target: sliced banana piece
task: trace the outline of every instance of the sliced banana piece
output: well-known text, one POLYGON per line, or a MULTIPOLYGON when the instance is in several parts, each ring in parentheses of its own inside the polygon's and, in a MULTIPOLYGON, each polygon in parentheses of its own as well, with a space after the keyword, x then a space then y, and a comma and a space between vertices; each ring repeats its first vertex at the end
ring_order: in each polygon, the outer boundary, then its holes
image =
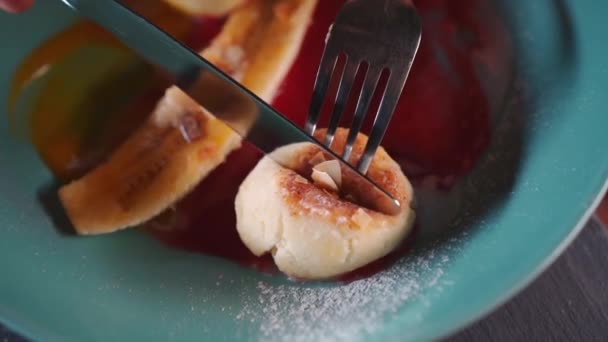
MULTIPOLYGON (((282 272, 294 277, 308 279, 320 279, 332 277, 354 270, 388 254, 400 243, 411 229, 415 217, 412 187, 397 163, 389 156, 383 148, 379 148, 368 172, 369 177, 386 189, 402 203, 401 211, 396 215, 389 215, 366 208, 348 199, 348 189, 342 188, 337 192, 300 175, 310 175, 316 171, 325 173, 334 184, 348 184, 349 180, 344 178, 340 182, 336 181, 341 175, 319 155, 320 150, 314 145, 309 143, 296 143, 278 149, 272 153, 272 158, 264 157, 242 183, 236 198, 237 229, 241 239, 250 250, 258 256, 271 252, 275 263, 282 272), (280 160, 282 167, 273 160, 280 160)), ((348 130, 338 129, 332 149, 338 152, 343 150, 348 130)), ((361 134, 354 145, 353 160, 359 159, 368 138, 361 134)))
MULTIPOLYGON (((83 177, 60 188, 59 193, 60 200, 77 232, 84 235, 108 233, 140 224, 154 217, 184 196, 209 173, 225 160, 229 153, 240 146, 241 138, 229 128, 175 87, 168 89, 147 121, 112 154, 108 160, 83 177)), ((267 101, 271 100, 279 85, 295 59, 312 15, 316 0, 249 0, 246 4, 231 14, 221 32, 201 54, 210 61, 241 82, 252 91, 267 101)))
POLYGON ((165 0, 166 2, 182 11, 191 15, 202 15, 219 16, 226 15, 235 8, 245 2, 245 0, 165 0))

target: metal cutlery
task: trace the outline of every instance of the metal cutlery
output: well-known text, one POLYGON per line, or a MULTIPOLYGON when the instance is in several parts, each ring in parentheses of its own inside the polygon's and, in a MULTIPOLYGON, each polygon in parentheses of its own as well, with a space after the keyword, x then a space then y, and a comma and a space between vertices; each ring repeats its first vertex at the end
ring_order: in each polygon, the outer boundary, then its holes
POLYGON ((309 134, 314 134, 319 120, 321 110, 332 75, 335 71, 340 80, 324 143, 330 147, 341 118, 357 73, 363 63, 367 63, 368 67, 358 100, 342 158, 348 162, 351 156, 354 141, 360 131, 374 93, 381 75, 385 70, 389 72, 387 84, 379 107, 374 119, 368 142, 357 166, 359 172, 366 173, 387 128, 401 94, 419 45, 421 36, 421 24, 416 10, 411 0, 352 0, 345 3, 330 29, 316 79, 305 129, 309 134), (340 54, 346 55, 345 69, 336 71, 336 64, 340 54))

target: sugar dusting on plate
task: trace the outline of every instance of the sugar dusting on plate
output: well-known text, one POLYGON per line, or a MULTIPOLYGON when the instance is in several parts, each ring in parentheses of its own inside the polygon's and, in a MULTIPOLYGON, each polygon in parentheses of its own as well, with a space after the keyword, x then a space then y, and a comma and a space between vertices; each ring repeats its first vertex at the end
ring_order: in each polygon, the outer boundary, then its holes
POLYGON ((261 340, 268 341, 280 340, 285 341, 356 341, 362 339, 367 334, 376 332, 384 326, 389 315, 393 314, 411 299, 418 296, 425 290, 432 288, 440 291, 452 283, 444 277, 443 267, 449 262, 450 247, 445 245, 438 249, 431 249, 406 258, 389 268, 371 277, 344 284, 315 284, 303 282, 276 285, 261 281, 257 285, 257 296, 251 297, 251 291, 244 300, 245 304, 242 309, 236 316, 236 320, 243 320, 259 327, 259 336, 261 340))

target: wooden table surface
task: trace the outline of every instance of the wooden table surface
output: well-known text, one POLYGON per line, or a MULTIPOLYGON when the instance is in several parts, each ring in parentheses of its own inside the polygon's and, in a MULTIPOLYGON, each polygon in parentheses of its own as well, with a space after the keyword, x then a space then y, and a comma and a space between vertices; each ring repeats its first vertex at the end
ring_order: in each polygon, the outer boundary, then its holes
MULTIPOLYGON (((556 262, 526 289, 510 301, 486 317, 445 340, 447 342, 477 341, 608 341, 608 229, 603 225, 598 217, 604 217, 608 223, 608 202, 606 202, 573 243, 556 262)), ((0 342, 24 342, 25 340, 0 325, 0 342)))

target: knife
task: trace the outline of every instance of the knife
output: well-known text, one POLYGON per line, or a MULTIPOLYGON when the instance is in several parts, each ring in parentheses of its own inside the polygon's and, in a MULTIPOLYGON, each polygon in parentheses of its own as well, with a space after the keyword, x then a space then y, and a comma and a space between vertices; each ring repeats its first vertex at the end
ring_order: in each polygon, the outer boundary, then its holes
MULTIPOLYGON (((272 158, 271 152, 279 147, 298 142, 310 142, 316 144, 320 149, 340 162, 343 177, 351 177, 355 186, 348 190, 367 207, 394 215, 400 211, 400 202, 334 153, 275 110, 271 106, 197 54, 139 15, 115 0, 62 0, 66 5, 105 28, 152 65, 160 68, 173 83, 199 104, 225 123, 239 134, 272 158), (221 89, 223 99, 230 98, 229 105, 225 105, 227 101, 219 101, 199 86, 203 83, 221 89)), ((280 160, 273 158, 277 163, 282 164, 280 160)))

